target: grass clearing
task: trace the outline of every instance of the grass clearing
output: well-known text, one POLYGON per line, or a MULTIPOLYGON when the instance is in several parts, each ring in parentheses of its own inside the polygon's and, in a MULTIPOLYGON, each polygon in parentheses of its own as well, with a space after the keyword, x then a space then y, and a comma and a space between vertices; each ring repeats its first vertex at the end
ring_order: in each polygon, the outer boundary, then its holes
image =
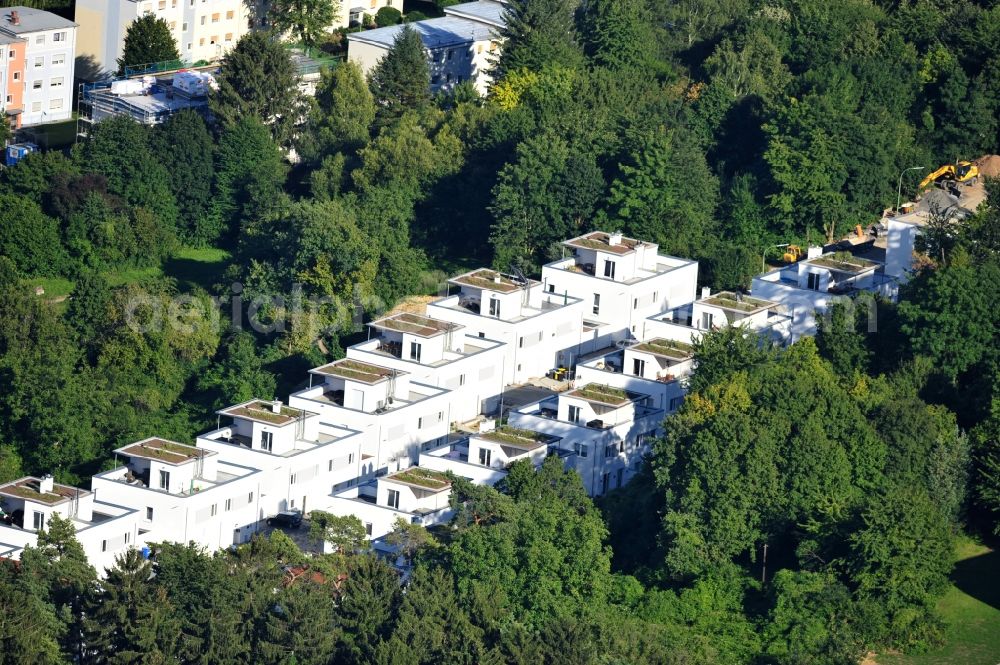
POLYGON ((939 602, 938 608, 948 626, 948 639, 943 647, 922 654, 904 655, 878 655, 877 665, 997 665, 1000 661, 1000 551, 965 539, 958 546, 958 561, 952 576, 952 584, 939 602))

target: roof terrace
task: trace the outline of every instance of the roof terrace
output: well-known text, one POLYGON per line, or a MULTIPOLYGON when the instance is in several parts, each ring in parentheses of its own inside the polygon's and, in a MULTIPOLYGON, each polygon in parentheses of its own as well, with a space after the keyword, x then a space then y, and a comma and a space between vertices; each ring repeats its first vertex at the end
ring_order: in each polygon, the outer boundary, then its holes
POLYGON ((755 298, 738 293, 726 291, 723 291, 698 301, 704 304, 744 314, 752 314, 776 305, 776 303, 762 299, 755 298))
POLYGON ((311 370, 312 373, 337 377, 370 385, 374 385, 391 377, 402 373, 396 370, 352 359, 345 358, 311 370))
POLYGON ((130 457, 150 459, 160 461, 172 465, 184 464, 190 461, 214 453, 191 446, 155 437, 146 439, 118 449, 114 452, 130 457))
POLYGON ((592 383, 565 394, 566 396, 580 398, 589 401, 617 407, 629 402, 634 398, 628 391, 607 385, 592 383))
POLYGON ((459 324, 450 323, 411 313, 404 312, 369 323, 373 328, 411 334, 427 338, 436 336, 462 328, 459 324))
POLYGON ((400 483, 435 492, 439 492, 451 488, 451 481, 447 474, 419 467, 412 467, 384 477, 384 480, 400 483))
POLYGON ((832 271, 853 275, 859 274, 875 268, 880 264, 873 261, 861 258, 845 251, 846 252, 835 252, 823 255, 819 257, 807 260, 807 264, 814 265, 828 269, 832 271))
POLYGON ((223 409, 217 412, 220 415, 246 419, 282 427, 293 423, 302 417, 314 415, 313 413, 282 405, 278 401, 273 402, 261 400, 252 400, 248 402, 223 409))
POLYGON ((26 477, 0 486, 0 496, 5 496, 32 501, 49 505, 56 505, 75 497, 90 494, 89 491, 70 486, 53 483, 50 491, 41 491, 41 479, 34 477, 26 477))
POLYGON ((522 450, 529 451, 542 447, 557 439, 557 437, 533 431, 506 425, 488 432, 476 434, 478 438, 522 450))
POLYGON ((672 361, 682 361, 691 358, 695 348, 690 344, 685 343, 664 338, 656 338, 637 344, 631 348, 634 350, 648 353, 666 358, 672 361))
MULTIPOLYGON (((448 281, 454 284, 503 293, 511 293, 523 287, 524 282, 516 278, 485 268, 481 268, 452 278, 448 281)), ((528 280, 529 285, 534 280, 528 280)))
POLYGON ((620 234, 611 234, 595 231, 563 242, 563 244, 569 247, 607 252, 619 255, 625 255, 634 251, 636 247, 643 245, 642 241, 625 237, 620 234))

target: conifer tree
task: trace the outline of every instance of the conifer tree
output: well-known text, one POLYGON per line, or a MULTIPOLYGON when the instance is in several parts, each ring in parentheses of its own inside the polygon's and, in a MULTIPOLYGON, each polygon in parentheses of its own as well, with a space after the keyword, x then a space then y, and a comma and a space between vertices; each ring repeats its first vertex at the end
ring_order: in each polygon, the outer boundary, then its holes
POLYGON ((417 109, 427 104, 430 99, 430 72, 426 54, 420 35, 411 27, 407 25, 400 31, 388 53, 378 64, 370 75, 370 86, 382 124, 388 124, 409 109, 417 109))

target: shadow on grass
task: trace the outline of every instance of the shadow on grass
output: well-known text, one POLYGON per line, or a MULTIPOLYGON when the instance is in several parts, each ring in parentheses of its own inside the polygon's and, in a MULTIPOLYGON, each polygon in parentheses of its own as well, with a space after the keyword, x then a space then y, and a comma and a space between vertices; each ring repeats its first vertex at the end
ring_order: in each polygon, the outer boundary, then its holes
POLYGON ((207 291, 212 292, 215 285, 223 281, 223 273, 226 267, 226 262, 201 261, 187 258, 173 257, 166 260, 163 266, 164 274, 177 280, 178 286, 184 291, 191 290, 199 287, 207 291))
POLYGON ((951 577, 952 581, 957 588, 968 595, 1000 611, 1000 551, 994 550, 989 552, 957 562, 951 577))

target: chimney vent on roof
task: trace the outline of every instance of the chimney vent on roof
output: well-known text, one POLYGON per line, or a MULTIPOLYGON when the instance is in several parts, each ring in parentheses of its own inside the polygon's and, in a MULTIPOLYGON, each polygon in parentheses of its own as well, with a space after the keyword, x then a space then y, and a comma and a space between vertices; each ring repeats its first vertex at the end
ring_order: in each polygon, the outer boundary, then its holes
POLYGON ((54 486, 54 479, 51 474, 47 474, 42 476, 39 483, 39 493, 43 494, 52 493, 54 486))
POLYGON ((609 246, 617 246, 622 243, 623 235, 621 231, 616 231, 610 234, 609 233, 608 242, 609 246))
POLYGON ((11 10, 9 20, 14 25, 20 25, 20 20, 19 15, 17 10, 11 10))
POLYGON ((494 273, 494 275, 493 279, 494 283, 499 284, 501 283, 501 277, 500 273, 494 273))
POLYGON ((280 414, 282 404, 281 400, 273 400, 271 404, 271 409, 274 414, 280 414))
POLYGON ((702 296, 701 294, 702 299, 706 299, 710 297, 711 293, 711 288, 706 286, 702 288, 702 296))

